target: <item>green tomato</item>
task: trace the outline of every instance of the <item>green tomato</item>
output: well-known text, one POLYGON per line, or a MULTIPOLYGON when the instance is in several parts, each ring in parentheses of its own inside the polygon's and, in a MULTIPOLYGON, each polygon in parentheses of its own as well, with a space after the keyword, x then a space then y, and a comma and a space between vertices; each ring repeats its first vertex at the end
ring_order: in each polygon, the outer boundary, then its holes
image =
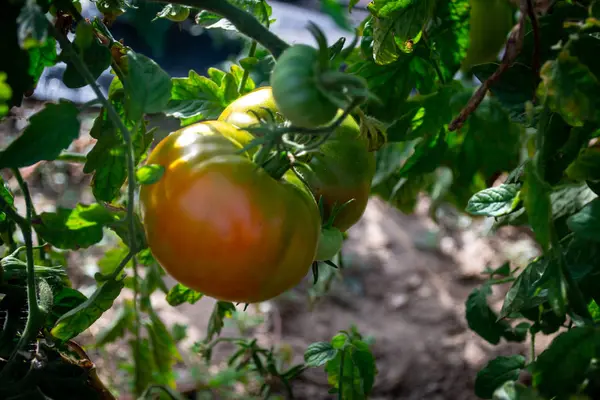
POLYGON ((318 85, 318 51, 314 48, 307 45, 295 45, 285 50, 279 58, 273 70, 271 77, 271 84, 273 92, 273 97, 278 108, 282 115, 294 125, 301 127, 312 128, 323 125, 331 121, 336 114, 338 107, 322 93, 318 85))
MULTIPOLYGON (((375 158, 374 153, 368 150, 368 139, 361 135, 359 126, 352 117, 348 116, 325 143, 320 147, 319 152, 312 155, 301 164, 297 165, 296 169, 306 182, 317 200, 322 197, 326 221, 331 216, 335 208, 346 204, 336 216, 332 225, 344 232, 357 222, 365 211, 370 194, 370 187, 375 171, 375 158)), ((219 120, 228 122, 242 129, 258 123, 257 116, 264 119, 270 113, 276 113, 280 111, 274 101, 274 90, 269 87, 261 87, 239 98, 230 104, 219 116, 219 120)), ((338 110, 336 115, 340 115, 342 111, 338 110)))
POLYGON ((471 9, 470 14, 470 44, 465 58, 463 62, 462 69, 467 71, 475 65, 490 62, 496 61, 499 52, 506 42, 508 34, 514 25, 513 16, 513 8, 508 0, 470 0, 471 9))

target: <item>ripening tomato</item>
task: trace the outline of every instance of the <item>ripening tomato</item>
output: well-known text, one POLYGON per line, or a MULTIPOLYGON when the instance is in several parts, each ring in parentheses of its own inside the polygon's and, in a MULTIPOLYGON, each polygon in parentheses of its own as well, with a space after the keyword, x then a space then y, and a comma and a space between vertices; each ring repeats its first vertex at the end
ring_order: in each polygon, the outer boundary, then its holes
MULTIPOLYGON (((375 160, 374 153, 368 151, 368 140, 360 135, 360 128, 352 116, 348 116, 325 144, 321 145, 319 153, 313 153, 303 164, 298 164, 296 168, 306 182, 317 199, 322 196, 325 208, 325 218, 329 217, 334 206, 340 206, 351 200, 335 218, 333 225, 341 231, 345 231, 357 222, 364 213, 369 198, 371 182, 375 172, 375 160)), ((268 115, 268 110, 274 113, 279 111, 276 107, 270 87, 262 87, 243 96, 231 103, 220 116, 219 120, 226 121, 243 129, 258 122, 254 112, 260 116, 268 115)), ((343 112, 338 109, 338 116, 343 112)))
POLYGON ((164 174, 157 183, 142 186, 140 196, 144 226, 149 246, 155 258, 176 280, 193 289, 220 300, 249 303, 260 302, 276 296, 298 284, 307 273, 315 256, 321 227, 319 212, 315 199, 306 186, 290 170, 279 181, 252 162, 247 153, 239 153, 240 149, 253 138, 249 133, 222 121, 209 121, 195 124, 172 133, 156 146, 146 163, 162 165, 165 169, 164 174))

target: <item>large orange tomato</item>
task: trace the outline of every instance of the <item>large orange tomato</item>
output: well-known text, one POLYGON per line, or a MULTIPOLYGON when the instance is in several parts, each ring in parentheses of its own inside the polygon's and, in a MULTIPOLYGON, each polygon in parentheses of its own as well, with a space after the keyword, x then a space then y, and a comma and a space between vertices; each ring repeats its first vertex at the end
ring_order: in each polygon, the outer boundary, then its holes
POLYGON ((239 150, 253 138, 249 133, 224 122, 210 121, 195 124, 172 133, 151 152, 146 163, 162 165, 165 169, 164 174, 157 183, 142 186, 140 196, 144 225, 149 247, 157 260, 176 280, 193 289, 220 300, 249 303, 260 302, 276 296, 298 284, 307 273, 315 256, 321 227, 318 208, 313 195, 290 170, 279 181, 251 161, 248 154, 240 154, 239 150))
MULTIPOLYGON (((370 187, 375 171, 375 160, 374 153, 368 151, 368 140, 360 135, 360 129, 354 118, 348 116, 330 138, 320 148, 320 152, 311 154, 302 164, 298 164, 297 170, 309 186, 317 199, 322 196, 325 210, 325 217, 328 218, 334 206, 340 206, 351 200, 335 218, 333 226, 343 232, 356 223, 364 213, 370 194, 370 187)), ((278 113, 270 87, 262 87, 243 96, 231 103, 220 115, 219 120, 228 122, 240 128, 246 128, 258 122, 257 117, 268 118, 269 112, 278 113)))

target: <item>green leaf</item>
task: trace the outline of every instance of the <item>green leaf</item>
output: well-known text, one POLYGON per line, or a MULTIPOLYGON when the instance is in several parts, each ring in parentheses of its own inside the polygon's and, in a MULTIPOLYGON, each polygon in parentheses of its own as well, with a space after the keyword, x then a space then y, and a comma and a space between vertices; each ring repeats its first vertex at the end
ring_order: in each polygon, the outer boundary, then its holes
MULTIPOLYGON (((514 121, 525 122, 526 117, 525 112, 525 106, 528 101, 532 101, 537 85, 532 70, 527 66, 516 62, 503 72, 500 76, 490 87, 490 91, 495 95, 502 106, 507 110, 514 121)), ((498 68, 500 64, 494 63, 486 63, 473 66, 472 69, 473 74, 482 82, 488 79, 498 68)))
POLYGON ((387 129, 388 141, 402 141, 431 136, 438 134, 452 119, 454 115, 452 108, 447 106, 451 101, 452 97, 462 90, 461 86, 454 83, 442 87, 436 92, 425 95, 417 95, 409 99, 404 106, 402 112, 403 115, 398 119, 387 129))
POLYGON ((338 351, 328 342, 318 342, 314 343, 311 343, 307 348, 304 354, 304 359, 307 366, 312 367, 318 367, 323 365, 327 362, 331 360, 337 355, 338 351))
POLYGON ((575 393, 584 380, 592 359, 596 357, 598 342, 600 338, 597 328, 593 327, 576 327, 557 336, 546 350, 540 354, 533 365, 534 384, 541 394, 551 398, 556 396, 560 398, 569 394, 575 393))
POLYGON ((172 78, 173 84, 171 98, 164 112, 167 116, 171 116, 182 119, 182 126, 190 124, 199 120, 217 118, 226 106, 223 105, 221 89, 219 85, 208 78, 197 74, 196 72, 191 70, 187 78, 172 78))
POLYGON ((69 146, 79 135, 80 123, 78 119, 79 110, 73 103, 62 100, 57 104, 47 104, 44 109, 34 115, 30 119, 30 123, 22 134, 16 139, 4 150, 0 152, 0 168, 19 168, 29 166, 43 160, 53 160, 57 158, 61 151, 69 146))
POLYGON ((25 49, 43 45, 47 37, 48 31, 48 21, 40 6, 34 1, 26 1, 22 8, 17 20, 18 26, 18 38, 20 46, 25 49))
POLYGON ((207 335, 205 341, 210 342, 215 335, 219 335, 221 331, 224 326, 224 319, 232 314, 236 309, 233 303, 229 302, 222 301, 218 301, 215 305, 210 317, 207 330, 207 335))
POLYGON ((520 200, 519 197, 519 185, 513 184, 500 184, 502 185, 485 189, 477 193, 470 199, 466 209, 466 211, 474 215, 482 215, 492 217, 497 217, 512 212, 516 207, 520 200))
POLYGON ((178 283, 170 289, 166 297, 167 302, 172 306, 177 306, 184 303, 194 304, 203 297, 203 294, 195 291, 179 283, 178 283))
POLYGON ((54 38, 48 37, 42 46, 32 48, 28 50, 29 56, 29 66, 28 71, 29 75, 33 77, 34 81, 37 82, 45 68, 55 65, 57 61, 56 41, 54 38))
POLYGON ((333 358, 326 362, 325 367, 328 377, 328 381, 333 389, 330 393, 340 392, 340 397, 344 399, 357 399, 366 400, 373 386, 376 373, 374 358, 367 344, 362 341, 357 339, 353 339, 351 345, 344 347, 344 349, 337 352, 333 358))
POLYGON ((105 208, 99 204, 93 204, 89 206, 78 204, 75 209, 58 208, 57 212, 51 213, 47 212, 40 215, 41 223, 34 226, 36 230, 44 240, 56 247, 62 249, 70 249, 74 250, 88 247, 101 241, 103 237, 103 227, 108 224, 114 221, 115 217, 105 208))
POLYGON ((330 16, 337 26, 347 31, 351 31, 351 25, 348 19, 345 8, 336 0, 321 0, 321 12, 330 16))
POLYGON ((107 275, 113 272, 118 266, 128 253, 129 249, 122 244, 119 246, 105 251, 103 257, 99 259, 97 263, 99 268, 99 272, 103 274, 107 275))
POLYGON ((153 184, 159 181, 162 177, 164 175, 165 169, 163 166, 156 164, 152 164, 150 165, 146 165, 140 168, 136 172, 136 177, 138 182, 143 185, 148 185, 153 184))
POLYGON ((520 383, 517 383, 513 381, 509 381, 495 391, 492 398, 494 400, 545 400, 536 393, 535 390, 520 383))
MULTIPOLYGON (((521 134, 522 128, 516 124, 511 122, 507 113, 496 99, 487 97, 479 106, 475 112, 469 118, 466 136, 462 139, 453 135, 448 135, 449 146, 454 140, 453 152, 457 158, 454 166, 457 170, 455 174, 457 178, 453 189, 459 189, 464 186, 472 184, 474 180, 478 178, 477 174, 482 174, 483 179, 487 180, 500 171, 511 171, 520 164, 521 142, 521 134)), ((454 99, 453 103, 458 103, 462 106, 465 97, 470 95, 468 91, 463 90, 458 94, 464 98, 454 99)), ((472 194, 468 194, 465 200, 466 204, 472 194)))
POLYGON ((150 342, 150 347, 153 355, 154 363, 157 368, 158 375, 160 378, 160 383, 167 385, 173 388, 175 387, 175 376, 172 368, 175 363, 182 359, 174 341, 170 333, 164 324, 154 310, 150 308, 149 313, 150 317, 150 321, 146 326, 149 334, 150 342))
POLYGON ((578 157, 569 165, 566 171, 565 171, 568 177, 574 180, 592 180, 590 181, 600 180, 600 149, 593 147, 582 150, 578 157))
POLYGON ((469 328, 491 344, 498 344, 505 330, 504 326, 497 321, 497 316, 487 303, 487 296, 491 294, 491 289, 487 284, 479 288, 475 288, 471 293, 466 301, 466 317, 469 328))
POLYGON ((525 357, 518 355, 508 357, 502 356, 497 357, 489 362, 483 369, 478 372, 475 383, 475 394, 481 398, 486 399, 492 398, 496 389, 508 381, 516 381, 519 377, 521 370, 525 367, 526 363, 525 357))
POLYGON ((566 185, 555 188, 550 195, 550 201, 552 205, 552 216, 553 220, 576 213, 584 207, 588 203, 598 196, 584 183, 580 183, 573 185, 566 185))
MULTIPOLYGON (((269 25, 272 13, 272 9, 266 0, 227 0, 232 4, 248 12, 254 16, 264 25, 269 25)), ((221 28, 229 30, 237 30, 234 26, 227 21, 223 21, 223 17, 206 11, 202 11, 195 17, 196 23, 208 29, 215 28, 221 28)))
POLYGON ((61 289, 54 292, 53 304, 51 314, 50 313, 48 324, 54 326, 60 317, 83 303, 87 300, 87 297, 77 290, 67 287, 62 287, 61 289))
POLYGON ((600 198, 596 198, 577 213, 568 218, 567 223, 569 228, 574 232, 584 238, 600 242, 600 198))
POLYGON ((12 96, 12 90, 10 86, 5 82, 7 77, 5 72, 0 72, 0 118, 4 117, 8 113, 9 109, 8 104, 12 96))
POLYGON ((374 385, 377 370, 374 356, 366 343, 360 340, 352 340, 353 351, 352 352, 352 361, 359 372, 360 378, 362 381, 362 388, 363 394, 368 395, 371 391, 374 385))
POLYGON ((572 126, 582 126, 585 121, 597 121, 599 105, 597 94, 600 89, 600 83, 595 75, 591 72, 587 66, 582 64, 577 57, 571 55, 566 48, 558 56, 556 60, 546 62, 540 71, 542 82, 538 90, 539 95, 546 98, 551 110, 557 112, 572 126))
MULTIPOLYGON (((108 47, 102 45, 95 39, 92 25, 86 22, 81 22, 77 24, 76 33, 76 38, 73 47, 88 69, 95 80, 110 66, 112 58, 111 53, 108 47)), ((66 62, 67 67, 63 75, 63 82, 67 88, 80 88, 88 85, 88 83, 75 66, 67 55, 63 52, 59 57, 66 62)))
POLYGON ((332 347, 337 350, 340 350, 344 348, 348 341, 348 336, 344 333, 338 333, 332 338, 331 343, 332 347))
POLYGON ((89 299, 65 314, 58 320, 51 333, 55 337, 63 341, 67 341, 71 339, 87 329, 106 311, 112 307, 114 301, 119 295, 124 285, 124 280, 112 280, 101 283, 89 299))
POLYGON ((349 12, 358 4, 360 0, 350 0, 348 3, 348 8, 349 12))
POLYGON ((386 65, 395 62, 399 57, 399 52, 394 39, 393 31, 394 21, 391 19, 383 19, 375 18, 372 23, 373 35, 373 47, 372 52, 374 61, 380 65, 386 65))
MULTIPOLYGON (((133 248, 134 247, 131 241, 133 239, 136 249, 147 249, 147 243, 144 228, 138 213, 134 213, 134 235, 132 239, 130 236, 129 224, 126 218, 126 212, 123 210, 116 213, 121 219, 116 220, 108 225, 109 228, 114 231, 129 248, 133 248)), ((138 255, 141 257, 145 254, 141 251, 138 255)))
POLYGON ((600 320, 600 306, 595 302, 597 301, 593 300, 588 304, 588 310, 594 322, 599 322, 600 320))
MULTIPOLYGON (((433 13, 436 2, 432 0, 375 0, 369 4, 368 9, 377 19, 386 21, 386 26, 382 27, 387 32, 385 40, 388 40, 391 35, 399 48, 404 52, 411 52, 413 45, 417 43, 420 39, 424 28, 431 18, 433 13)), ((377 30, 381 28, 376 26, 374 29, 374 37, 377 37, 377 30)))
POLYGON ((0 71, 6 74, 6 83, 11 89, 12 94, 8 102, 8 107, 18 106, 22 105, 23 95, 33 90, 36 80, 28 72, 30 65, 30 57, 27 51, 22 49, 19 44, 17 19, 21 11, 23 2, 3 2, 2 13, 0 13, 0 36, 2 39, 0 43, 0 71))
MULTIPOLYGON (((104 107, 93 123, 90 135, 98 141, 87 155, 87 161, 84 167, 84 173, 94 173, 92 181, 92 190, 94 195, 98 200, 110 202, 120 196, 121 188, 126 181, 127 175, 126 148, 122 134, 116 128, 110 119, 104 107)), ((134 147, 135 162, 138 163, 152 142, 152 134, 146 131, 146 122, 136 123, 126 118, 123 103, 123 93, 120 89, 109 99, 131 134, 134 147)))
POLYGON ((132 339, 128 342, 132 351, 134 359, 134 365, 143 366, 143 367, 133 369, 133 382, 136 393, 143 393, 147 388, 154 378, 152 372, 154 369, 153 360, 150 343, 149 339, 144 338, 139 341, 132 339))
POLYGON ((158 113, 164 111, 171 97, 172 82, 170 76, 153 60, 141 54, 128 50, 127 55, 128 72, 127 77, 125 108, 129 119, 136 121, 140 119, 144 113, 158 113))
POLYGON ((409 178, 434 171, 440 164, 445 154, 448 147, 443 130, 437 135, 423 140, 416 146, 414 154, 409 158, 399 171, 399 176, 409 178))
POLYGON ((451 1, 438 2, 435 9, 435 14, 427 31, 428 35, 428 39, 433 45, 431 60, 438 63, 443 76, 446 81, 451 80, 459 69, 462 62, 466 56, 469 43, 469 28, 470 9, 469 0, 455 0, 451 1))
POLYGON ((533 261, 523 270, 514 282, 505 297, 502 309, 500 313, 500 318, 505 318, 511 314, 519 312, 522 310, 538 306, 545 301, 545 298, 541 298, 535 295, 540 285, 540 281, 548 265, 546 258, 542 258, 533 261))
POLYGON ((97 347, 105 346, 106 344, 115 342, 118 339, 124 337, 127 330, 132 330, 134 321, 134 311, 133 302, 130 300, 126 300, 118 310, 115 316, 111 319, 110 324, 103 328, 96 336, 94 346, 97 347))
MULTIPOLYGON (((182 127, 201 120, 216 119, 229 103, 240 97, 239 87, 245 71, 235 64, 230 67, 230 72, 226 72, 213 68, 209 68, 207 77, 199 75, 194 71, 190 71, 188 78, 172 78, 173 85, 171 93, 171 98, 164 112, 168 115, 181 119, 182 127)), ((242 92, 246 93, 256 88, 253 80, 248 78, 242 92)))
POLYGON ((548 186, 540 177, 533 164, 529 161, 526 165, 526 178, 524 186, 521 193, 523 194, 525 208, 527 211, 529 220, 531 227, 535 234, 537 240, 544 250, 548 250, 550 243, 550 233, 552 228, 551 223, 552 213, 548 186))

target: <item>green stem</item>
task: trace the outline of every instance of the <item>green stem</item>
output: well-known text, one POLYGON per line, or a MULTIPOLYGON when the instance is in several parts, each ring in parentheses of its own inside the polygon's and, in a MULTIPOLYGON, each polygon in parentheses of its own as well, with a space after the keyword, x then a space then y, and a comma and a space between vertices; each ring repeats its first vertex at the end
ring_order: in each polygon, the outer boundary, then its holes
POLYGON ((502 284, 512 282, 516 280, 516 278, 514 277, 505 277, 507 278, 498 279, 494 279, 489 281, 488 283, 492 285, 502 284))
POLYGON ((116 280, 120 274, 127 265, 134 255, 134 253, 130 251, 123 259, 113 272, 106 276, 100 273, 96 273, 94 277, 98 282, 112 280, 116 280))
POLYGON ((82 76, 86 82, 92 89, 103 106, 106 110, 109 118, 117 128, 121 131, 127 147, 127 155, 126 153, 128 176, 128 193, 127 216, 129 233, 130 249, 132 253, 136 254, 135 231, 134 211, 135 193, 135 164, 133 152, 132 135, 122 121, 112 104, 103 94, 91 73, 85 64, 73 48, 69 40, 60 33, 53 25, 49 23, 49 30, 58 42, 61 48, 69 56, 75 67, 82 76))
MULTIPOLYGON (((238 90, 239 93, 242 94, 244 93, 245 86, 250 74, 250 70, 248 69, 244 69, 244 73, 240 82, 240 84, 238 90)), ((256 40, 253 40, 251 46, 249 50, 248 57, 254 57, 256 52, 257 47, 257 43, 256 40)))
POLYGON ((342 350, 340 362, 339 380, 338 395, 338 400, 343 400, 343 392, 344 372, 344 365, 345 351, 343 348, 342 350))
POLYGON ((261 166, 273 179, 277 180, 281 179, 286 172, 291 168, 291 161, 286 152, 277 152, 262 165, 261 166))
POLYGON ((534 362, 536 357, 535 346, 535 338, 536 334, 534 333, 531 334, 530 353, 530 363, 532 363, 534 362))
MULTIPOLYGON (((271 52, 275 58, 279 57, 283 51, 289 47, 289 45, 263 25, 251 14, 235 6, 227 1, 221 0, 169 0, 168 3, 184 5, 208 11, 224 17, 236 27, 239 32, 259 43, 271 52)), ((148 0, 165 3, 168 1, 162 0, 148 0)))
MULTIPOLYGON (((138 302, 139 292, 139 275, 137 265, 137 261, 134 255, 133 258, 133 270, 134 274, 133 295, 133 304, 135 321, 134 324, 134 336, 135 340, 134 345, 135 349, 134 350, 135 354, 137 355, 141 354, 141 334, 140 330, 141 322, 139 306, 138 302)), ((134 370, 136 375, 138 374, 141 368, 147 368, 147 366, 140 366, 138 363, 138 356, 133 357, 134 365, 134 370)), ((138 388, 136 384, 136 395, 140 396, 142 392, 137 392, 138 388)), ((138 381, 136 378, 136 382, 138 381)))
POLYGON ((64 151, 56 158, 56 160, 68 162, 79 163, 86 163, 87 161, 87 156, 84 154, 72 152, 64 151))
POLYGON ((27 287, 28 309, 28 318, 22 335, 5 366, 0 372, 0 381, 4 381, 4 376, 9 376, 16 365, 16 360, 19 354, 23 349, 32 339, 36 337, 43 320, 37 301, 33 247, 31 223, 32 217, 34 213, 33 204, 28 187, 18 169, 14 168, 13 172, 24 195, 26 207, 26 218, 21 217, 4 199, 0 199, 3 205, 3 210, 7 215, 11 219, 19 226, 23 234, 26 248, 27 268, 27 287))

